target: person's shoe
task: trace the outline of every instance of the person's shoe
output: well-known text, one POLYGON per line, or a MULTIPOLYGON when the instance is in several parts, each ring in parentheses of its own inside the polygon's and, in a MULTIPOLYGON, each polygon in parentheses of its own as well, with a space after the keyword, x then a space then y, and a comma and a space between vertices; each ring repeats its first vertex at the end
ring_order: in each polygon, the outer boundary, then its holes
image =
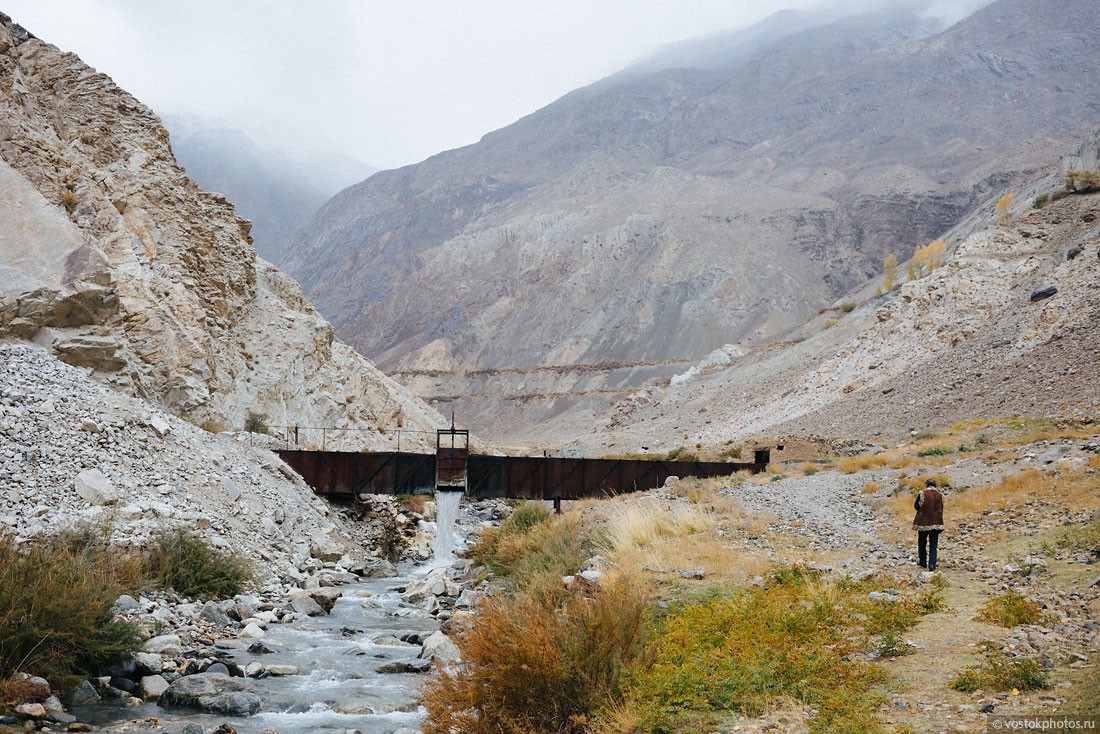
POLYGON ((936 565, 931 565, 927 567, 929 571, 935 571, 936 569, 936 565))
POLYGON ((919 563, 917 565, 922 568, 926 568, 926 564, 917 562, 919 563))

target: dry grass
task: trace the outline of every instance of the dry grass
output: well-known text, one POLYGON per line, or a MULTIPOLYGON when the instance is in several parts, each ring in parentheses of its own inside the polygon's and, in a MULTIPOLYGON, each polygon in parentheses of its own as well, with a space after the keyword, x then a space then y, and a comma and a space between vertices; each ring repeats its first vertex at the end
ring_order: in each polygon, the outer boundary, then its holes
POLYGON ((877 492, 882 489, 882 485, 875 482, 868 482, 860 489, 861 493, 866 494, 871 494, 877 492))
MULTIPOLYGON (((989 511, 998 511, 1021 505, 1032 499, 1043 499, 1075 511, 1095 508, 1097 503, 1096 495, 1097 479, 1082 470, 1060 475, 1047 473, 1034 469, 1026 469, 1016 474, 1005 478, 996 484, 986 485, 950 494, 945 501, 945 510, 953 519, 963 519, 989 511)), ((912 495, 902 493, 893 499, 894 514, 899 518, 909 517, 912 513, 912 495)), ((923 476, 904 479, 904 486, 915 491, 923 486, 923 476)))
POLYGON ((476 623, 462 626, 454 637, 463 655, 463 668, 454 670, 438 668, 425 685, 421 699, 428 715, 422 727, 426 734, 529 734, 535 732, 584 732, 594 712, 620 704, 627 669, 644 661, 647 652, 645 623, 648 598, 645 584, 627 577, 608 578, 603 586, 563 589, 558 581, 550 577, 515 596, 495 594, 477 607, 476 623))
POLYGON ((880 467, 886 465, 891 458, 885 453, 880 454, 856 456, 850 457, 845 457, 839 460, 838 465, 841 470, 848 475, 856 472, 880 467))
POLYGON ((712 529, 717 523, 713 515, 694 504, 651 499, 623 505, 609 516, 604 526, 603 549, 615 555, 646 546, 660 539, 686 536, 712 529))

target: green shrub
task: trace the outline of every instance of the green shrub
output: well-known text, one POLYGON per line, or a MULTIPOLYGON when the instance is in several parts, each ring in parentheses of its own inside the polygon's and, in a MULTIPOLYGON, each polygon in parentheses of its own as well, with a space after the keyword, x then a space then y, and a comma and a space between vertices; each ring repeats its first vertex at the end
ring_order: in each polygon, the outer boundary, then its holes
POLYGON ((126 589, 119 576, 123 558, 104 544, 70 545, 69 541, 36 543, 18 546, 7 536, 0 539, 0 680, 20 671, 41 675, 58 685, 66 685, 77 676, 99 675, 107 664, 126 658, 139 648, 135 627, 116 619, 111 606, 126 589))
POLYGON ((1056 544, 1061 547, 1076 551, 1086 551, 1100 557, 1100 520, 1089 522, 1066 531, 1057 539, 1056 544))
POLYGON ((1033 204, 1033 209, 1041 209, 1049 203, 1050 199, 1050 193, 1042 193, 1035 197, 1033 204))
POLYGON ((578 567, 593 554, 599 539, 579 517, 572 515, 555 516, 533 524, 528 524, 537 510, 531 509, 531 514, 523 513, 513 522, 511 516, 497 528, 485 531, 467 553, 471 559, 488 567, 495 574, 508 580, 517 587, 522 587, 548 573, 559 577, 575 573, 578 567))
POLYGON ((888 630, 882 637, 877 650, 879 656, 885 658, 894 658, 909 655, 915 652, 914 648, 902 639, 901 635, 895 630, 888 630))
POLYGON ((975 618, 980 621, 1008 628, 1013 628, 1020 625, 1040 624, 1045 620, 1046 616, 1038 605, 1015 591, 1010 591, 1003 595, 989 599, 986 603, 981 606, 975 618))
POLYGON ((261 413, 250 410, 247 411, 244 426, 244 431, 252 433, 260 433, 264 434, 268 433, 268 427, 269 415, 266 413, 261 413))
POLYGON ((940 445, 938 446, 933 446, 922 449, 917 452, 917 457, 938 456, 950 455, 955 451, 949 447, 940 445))
POLYGON ((845 313, 849 313, 855 309, 857 305, 856 301, 850 300, 846 300, 839 304, 839 309, 845 313))
POLYGON ((965 692, 970 692, 980 689, 1001 691, 1016 689, 1022 691, 1048 688, 1049 684, 1038 663, 1034 660, 1010 657, 994 648, 990 642, 983 642, 978 644, 984 656, 984 660, 978 664, 962 671, 951 684, 952 688, 965 692))
POLYGON ((150 548, 146 566, 148 576, 164 588, 170 588, 180 595, 206 599, 231 597, 241 592, 247 582, 251 580, 251 572, 245 559, 238 554, 215 548, 204 539, 184 527, 159 531, 154 537, 154 545, 150 548))
POLYGON ((863 585, 822 585, 805 568, 795 567, 776 570, 765 586, 724 592, 718 591, 677 609, 661 620, 656 632, 652 664, 633 673, 626 694, 628 708, 636 712, 639 730, 666 733, 693 729, 720 730, 720 720, 728 711, 756 717, 765 713, 782 697, 794 698, 817 710, 810 724, 813 732, 880 732, 875 716, 882 697, 873 685, 885 679, 883 670, 857 659, 864 637, 850 632, 861 629, 862 613, 851 605, 866 596, 863 585))

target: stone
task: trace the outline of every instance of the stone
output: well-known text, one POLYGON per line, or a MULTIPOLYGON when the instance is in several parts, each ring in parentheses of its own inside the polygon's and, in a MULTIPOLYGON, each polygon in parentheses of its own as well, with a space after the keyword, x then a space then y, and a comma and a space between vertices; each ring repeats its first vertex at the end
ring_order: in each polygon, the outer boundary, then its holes
POLYGON ((259 641, 254 642, 247 648, 247 652, 254 655, 267 654, 275 653, 275 649, 266 643, 258 640, 259 641))
POLYGON ((161 635, 147 640, 143 645, 143 651, 151 653, 173 656, 182 654, 183 651, 181 639, 178 635, 161 635))
POLYGON ((157 702, 164 708, 195 708, 205 712, 237 716, 253 715, 261 710, 263 699, 242 679, 216 673, 201 673, 182 677, 170 685, 157 702))
POLYGON ((376 668, 375 672, 381 674, 419 674, 428 672, 431 668, 431 660, 426 660, 406 661, 396 661, 382 665, 376 668))
POLYGON ((171 427, 167 420, 158 415, 155 415, 146 423, 161 439, 171 433, 171 427))
POLYGON ((704 570, 696 569, 682 572, 680 574, 681 578, 696 580, 701 580, 705 578, 706 574, 704 570))
POLYGON ((444 665, 461 662, 461 652, 455 643, 441 631, 436 631, 424 641, 419 657, 422 659, 436 661, 444 665))
POLYGON ((266 633, 259 625, 253 622, 246 625, 238 634, 239 638, 251 639, 264 637, 266 633))
POLYGON ((283 664, 272 664, 265 667, 266 671, 272 676, 284 676, 297 675, 299 672, 299 668, 293 665, 283 664))
POLYGON ((67 364, 79 367, 86 367, 101 372, 117 372, 127 365, 126 360, 115 355, 121 347, 119 340, 109 336, 82 335, 54 342, 52 348, 59 359, 67 364))
POLYGON ((218 662, 214 662, 202 672, 211 673, 216 673, 226 675, 230 675, 229 668, 224 663, 218 662))
POLYGON ((359 575, 365 578, 388 578, 397 576, 397 569, 391 562, 381 559, 377 559, 363 565, 359 575))
POLYGON ((161 672, 163 664, 163 660, 161 656, 154 653, 142 652, 134 653, 133 660, 135 667, 135 672, 144 675, 155 675, 161 672))
POLYGON ((253 661, 245 666, 244 671, 246 677, 253 678, 259 677, 266 670, 265 665, 257 661, 253 661))
POLYGON ((1048 286, 1043 288, 1033 291, 1030 297, 1030 302, 1037 302, 1051 297, 1059 292, 1056 286, 1048 286))
POLYGON ((67 699, 70 706, 77 706, 97 704, 101 702, 101 697, 93 684, 89 680, 84 680, 67 694, 67 699))
POLYGON ((120 500, 120 493, 110 480, 98 469, 89 469, 79 473, 74 480, 74 488, 79 496, 91 505, 96 506, 103 506, 115 504, 120 500))
POLYGON ((48 718, 49 714, 45 707, 39 703, 23 703, 18 705, 14 708, 14 712, 19 716, 31 719, 43 719, 48 718))
POLYGON ((322 587, 308 591, 309 595, 323 610, 325 614, 330 613, 335 605, 337 600, 342 597, 342 593, 339 589, 331 587, 322 587))
POLYGON ((316 537, 310 544, 310 555, 315 558, 323 562, 337 562, 344 556, 345 550, 342 545, 327 535, 316 537))
POLYGON ((325 614, 325 610, 310 596, 309 592, 304 590, 292 592, 288 595, 288 604, 293 611, 306 616, 317 616, 325 614))
POLYGON ((131 595, 123 594, 115 600, 113 607, 116 611, 131 611, 140 609, 140 604, 131 595))
POLYGON ((141 678, 138 688, 140 697, 146 701, 159 699, 162 694, 168 689, 169 684, 162 675, 156 674, 141 678))
POLYGON ((224 608, 218 603, 211 601, 207 601, 203 606, 199 613, 199 617, 212 623, 220 627, 225 627, 230 626, 233 622, 228 615, 224 608))

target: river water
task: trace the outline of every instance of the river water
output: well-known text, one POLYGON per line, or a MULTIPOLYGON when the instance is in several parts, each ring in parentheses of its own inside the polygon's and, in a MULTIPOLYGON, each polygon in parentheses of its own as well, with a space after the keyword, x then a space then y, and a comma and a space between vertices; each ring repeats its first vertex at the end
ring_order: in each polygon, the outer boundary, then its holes
POLYGON ((218 642, 214 649, 244 668, 251 662, 297 666, 299 674, 251 681, 264 700, 262 712, 247 718, 163 708, 152 702, 136 707, 106 704, 73 708, 71 712, 81 721, 119 731, 134 721, 156 718, 165 731, 179 732, 189 723, 201 724, 208 732, 228 721, 239 734, 256 734, 268 728, 284 734, 360 731, 364 734, 389 734, 403 727, 419 730, 422 713, 415 700, 423 676, 415 673, 377 673, 377 668, 388 663, 416 661, 422 648, 419 642, 440 627, 422 606, 402 602, 400 594, 409 580, 423 576, 434 567, 454 563, 454 527, 461 493, 442 493, 434 563, 401 565, 399 575, 340 587, 342 594, 329 615, 307 617, 288 624, 270 624, 262 641, 276 652, 256 655, 247 651, 253 640, 229 638, 218 642), (413 642, 402 642, 401 637, 412 638, 413 642))

